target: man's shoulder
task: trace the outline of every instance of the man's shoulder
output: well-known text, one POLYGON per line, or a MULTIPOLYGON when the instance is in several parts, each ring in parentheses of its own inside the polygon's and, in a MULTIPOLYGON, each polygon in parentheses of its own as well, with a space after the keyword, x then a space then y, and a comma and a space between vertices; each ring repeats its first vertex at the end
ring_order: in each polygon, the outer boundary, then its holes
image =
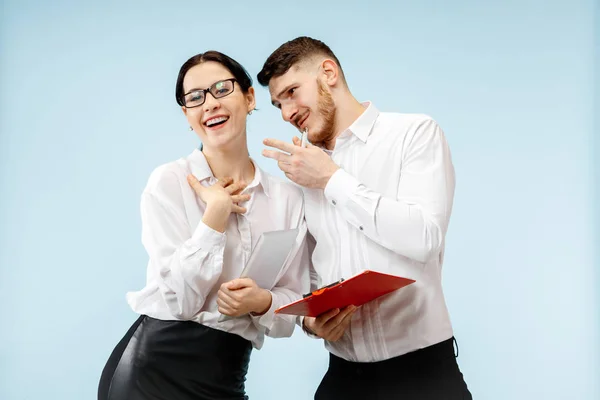
POLYGON ((389 112, 381 112, 379 115, 378 121, 389 124, 392 126, 396 125, 400 127, 407 127, 418 126, 424 123, 433 122, 435 123, 435 121, 430 115, 422 113, 411 113, 389 112))
POLYGON ((432 132, 436 130, 438 126, 437 122, 428 114, 416 113, 384 112, 380 113, 375 126, 376 130, 382 133, 391 140, 403 140, 412 138, 426 132, 432 132))

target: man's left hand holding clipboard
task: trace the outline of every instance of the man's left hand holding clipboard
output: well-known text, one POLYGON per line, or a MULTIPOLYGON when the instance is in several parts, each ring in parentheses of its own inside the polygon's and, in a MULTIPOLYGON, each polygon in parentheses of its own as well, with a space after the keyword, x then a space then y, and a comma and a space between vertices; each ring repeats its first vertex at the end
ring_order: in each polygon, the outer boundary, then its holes
POLYGON ((303 317, 303 329, 308 333, 319 337, 329 341, 336 341, 340 339, 350 324, 353 316, 358 307, 351 305, 341 309, 332 309, 316 317, 303 317))
MULTIPOLYGON (((340 339, 349 325, 352 319, 352 317, 358 307, 351 305, 340 309, 336 308, 328 311, 316 317, 302 317, 302 327, 308 334, 322 338, 328 341, 336 341, 340 339)), ((318 289, 316 291, 321 290, 335 285, 343 281, 343 278, 341 280, 318 289)), ((313 291, 304 295, 305 298, 316 292, 313 291)))

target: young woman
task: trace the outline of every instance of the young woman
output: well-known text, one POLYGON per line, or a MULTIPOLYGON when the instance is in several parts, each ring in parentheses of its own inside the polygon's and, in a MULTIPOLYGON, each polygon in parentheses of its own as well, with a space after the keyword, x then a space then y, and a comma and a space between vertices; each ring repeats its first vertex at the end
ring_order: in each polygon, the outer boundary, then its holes
POLYGON ((113 351, 103 371, 99 387, 99 400, 184 399, 247 399, 244 383, 252 348, 261 349, 265 335, 273 337, 291 337, 296 318, 273 314, 276 308, 300 298, 309 288, 306 231, 301 191, 292 184, 271 176, 259 168, 249 156, 247 145, 246 119, 255 107, 255 95, 250 76, 238 62, 219 52, 210 51, 192 57, 181 67, 176 85, 176 99, 189 123, 202 142, 202 148, 181 159, 158 167, 151 175, 142 196, 142 240, 149 256, 146 285, 142 290, 127 294, 128 303, 140 316, 113 351), (274 288, 260 288, 251 279, 239 277, 258 238, 263 232, 299 228, 298 238, 274 288), (219 321, 222 314, 238 318, 219 321))

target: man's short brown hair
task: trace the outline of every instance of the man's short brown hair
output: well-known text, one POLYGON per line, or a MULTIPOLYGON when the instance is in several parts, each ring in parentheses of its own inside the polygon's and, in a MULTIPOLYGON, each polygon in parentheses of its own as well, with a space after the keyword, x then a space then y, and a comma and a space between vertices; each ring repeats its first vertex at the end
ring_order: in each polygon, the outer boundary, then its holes
POLYGON ((272 53, 265 62, 262 69, 257 76, 258 82, 263 86, 268 86, 271 79, 284 75, 293 65, 306 60, 317 55, 323 55, 335 61, 340 69, 342 76, 341 64, 330 48, 324 43, 319 40, 304 36, 293 39, 283 44, 272 53))

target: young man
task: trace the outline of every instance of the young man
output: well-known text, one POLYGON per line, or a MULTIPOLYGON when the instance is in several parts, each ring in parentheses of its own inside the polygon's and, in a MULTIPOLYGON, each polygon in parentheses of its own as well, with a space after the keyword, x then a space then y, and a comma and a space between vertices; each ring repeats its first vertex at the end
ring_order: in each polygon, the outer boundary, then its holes
MULTIPOLYGON (((455 359, 452 327, 442 291, 441 278, 445 239, 453 203, 455 180, 450 152, 443 132, 433 119, 425 115, 379 112, 372 103, 358 103, 349 90, 340 63, 329 47, 320 41, 306 37, 299 37, 282 45, 269 56, 258 76, 259 83, 269 88, 273 105, 279 108, 284 119, 302 132, 307 131, 310 143, 305 148, 297 137, 293 139, 293 144, 266 138, 264 144, 280 151, 264 149, 263 155, 278 161, 278 165, 288 178, 304 188, 306 221, 314 243, 311 272, 312 289, 355 275, 367 269, 415 279, 415 283, 357 308, 350 306, 342 310, 331 310, 316 318, 303 318, 303 328, 311 335, 323 338, 330 353, 329 368, 315 395, 315 399, 472 399, 455 359)), ((374 84, 374 91, 386 88, 375 78, 370 78, 374 84)))

